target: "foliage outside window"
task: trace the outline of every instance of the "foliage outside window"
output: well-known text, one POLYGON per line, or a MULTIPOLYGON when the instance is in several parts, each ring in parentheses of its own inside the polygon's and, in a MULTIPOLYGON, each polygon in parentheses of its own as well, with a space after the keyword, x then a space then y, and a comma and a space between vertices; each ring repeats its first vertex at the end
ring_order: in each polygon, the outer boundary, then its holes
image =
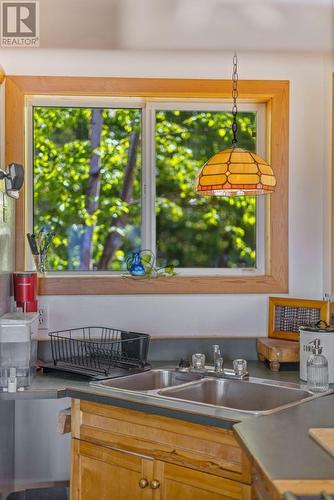
MULTIPOLYGON (((199 167, 214 153, 230 145, 232 116, 227 111, 179 110, 176 103, 175 109, 155 109, 150 134, 145 133, 142 125, 145 108, 102 108, 33 106, 33 151, 34 229, 46 227, 56 232, 48 262, 48 270, 53 271, 80 270, 119 271, 125 269, 127 257, 134 251, 145 247, 145 233, 151 232, 144 214, 142 182, 143 168, 155 169, 155 183, 149 186, 155 199, 155 237, 152 245, 159 265, 173 264, 176 268, 255 268, 257 255, 256 240, 256 204, 254 198, 225 198, 196 196, 192 187, 199 167), (149 134, 155 144, 152 164, 144 166, 143 147, 148 148, 149 134)), ((257 120, 255 112, 239 112, 240 146, 253 151, 256 147, 257 120)))
POLYGON ((140 142, 141 120, 141 109, 103 109, 34 107, 34 230, 45 226, 56 233, 49 255, 48 266, 50 270, 74 270, 109 269, 118 270, 123 267, 127 255, 140 246, 141 201, 141 146, 140 142))
MULTIPOLYGON (((195 178, 202 164, 215 153, 231 145, 231 135, 232 115, 227 112, 199 111, 161 111, 156 112, 156 161, 157 171, 156 175, 157 255, 160 263, 168 262, 180 268, 217 268, 256 267, 256 209, 254 197, 229 198, 213 197, 195 195, 193 186, 195 178)), ((255 151, 256 113, 244 113, 239 114, 240 146, 255 151)))

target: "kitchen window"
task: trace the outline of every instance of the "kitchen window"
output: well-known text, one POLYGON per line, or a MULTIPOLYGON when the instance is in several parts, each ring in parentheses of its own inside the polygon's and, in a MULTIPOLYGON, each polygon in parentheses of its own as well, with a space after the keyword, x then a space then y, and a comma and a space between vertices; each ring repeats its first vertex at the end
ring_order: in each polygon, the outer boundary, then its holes
MULTIPOLYGON (((71 265, 61 256, 52 264, 55 271, 39 277, 39 295, 76 294, 237 293, 284 293, 288 291, 288 143, 289 81, 239 81, 240 116, 250 120, 244 129, 259 153, 268 158, 275 171, 278 187, 273 195, 246 202, 253 203, 252 224, 246 218, 243 236, 237 240, 238 255, 226 263, 226 255, 233 255, 218 246, 226 241, 219 225, 222 207, 205 206, 205 199, 199 201, 204 205, 198 207, 198 197, 188 198, 193 174, 210 155, 207 151, 209 140, 203 150, 202 133, 196 148, 189 143, 196 138, 195 129, 188 135, 183 124, 194 127, 201 124, 201 114, 211 113, 213 120, 224 123, 214 150, 228 146, 231 82, 227 80, 199 80, 74 77, 52 77, 8 76, 5 83, 6 164, 16 161, 26 166, 25 194, 18 199, 16 206, 16 270, 22 270, 30 268, 29 253, 24 234, 42 223, 43 205, 41 199, 35 198, 35 222, 33 218, 34 153, 44 154, 33 147, 33 107, 42 114, 44 108, 58 108, 80 110, 102 109, 106 115, 124 109, 138 114, 137 124, 140 130, 136 161, 136 179, 133 185, 132 201, 125 230, 119 231, 122 241, 107 271, 97 269, 98 257, 104 249, 93 247, 93 272, 77 270, 80 245, 73 251, 74 258, 71 265), (156 251, 159 263, 176 263, 177 276, 154 279, 133 279, 124 277, 125 256, 138 244, 156 251), (176 175, 178 186, 175 190, 175 175, 170 175, 170 168, 174 166, 176 138, 181 142, 185 161, 176 162, 176 168, 185 168, 181 176, 176 175), (186 229, 167 246, 166 227, 169 235, 180 220, 186 229), (198 236, 195 231, 203 229, 201 223, 196 224, 196 217, 205 220, 205 238, 209 237, 211 224, 214 243, 198 236), (185 247, 187 241, 201 249, 197 252, 185 247), (247 224, 254 229, 246 234, 247 224), (132 216, 136 209, 138 224, 132 216)), ((73 147, 71 138, 63 132, 58 139, 67 148, 73 147)), ((121 140, 128 153, 131 129, 121 140)), ((85 222, 87 226, 94 224, 98 235, 99 224, 94 213, 92 219, 85 222)), ((116 217, 120 215, 125 206, 117 202, 116 217)), ((76 192, 81 189, 79 179, 72 179, 76 192)), ((74 242, 76 229, 80 240, 82 227, 72 228, 74 242)), ((226 200, 211 198, 208 203, 226 203, 226 200)), ((222 229, 233 233, 233 227, 242 227, 239 223, 222 229)), ((48 176, 57 176, 57 168, 50 168, 48 176)), ((60 196, 56 208, 64 208, 60 196)), ((86 145, 91 139, 86 127, 86 145)), ((124 180, 124 171, 119 173, 119 180, 124 180)), ((240 200, 231 200, 231 207, 240 200)), ((113 171, 106 172, 112 179, 113 171)), ((49 207, 44 213, 53 212, 49 207)))
MULTIPOLYGON (((28 199, 33 199, 29 228, 36 233, 42 226, 55 232, 48 260, 48 272, 71 271, 124 272, 131 252, 147 248, 156 254, 158 267, 173 265, 179 274, 220 275, 263 274, 265 250, 265 199, 252 197, 230 198, 197 196, 193 191, 194 180, 201 165, 216 152, 231 144, 231 129, 232 117, 229 104, 216 101, 187 101, 124 99, 69 99, 65 97, 42 97, 29 99, 27 108, 29 140, 32 144, 29 170, 32 174, 28 199)), ((265 155, 265 105, 255 104, 241 105, 238 116, 240 146, 265 155)))

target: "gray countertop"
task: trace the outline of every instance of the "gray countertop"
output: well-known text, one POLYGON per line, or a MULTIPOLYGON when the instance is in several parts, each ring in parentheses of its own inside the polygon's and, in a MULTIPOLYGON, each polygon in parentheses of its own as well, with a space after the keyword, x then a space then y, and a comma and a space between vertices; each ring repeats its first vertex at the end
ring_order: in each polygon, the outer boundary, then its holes
MULTIPOLYGON (((204 424, 227 428, 234 428, 241 441, 270 480, 287 479, 334 479, 334 459, 328 454, 308 436, 308 428, 313 427, 334 427, 334 395, 327 396, 266 416, 255 416, 238 412, 216 408, 201 407, 195 404, 169 400, 161 400, 153 396, 142 394, 123 394, 109 389, 92 387, 86 380, 79 380, 68 374, 48 373, 50 374, 38 374, 28 390, 12 394, 0 393, 0 399, 47 399, 68 397, 94 401, 204 424)), ((298 372, 294 369, 274 373, 261 363, 249 362, 250 376, 299 383, 298 372)))
POLYGON ((312 401, 290 408, 269 416, 259 416, 245 422, 238 423, 233 428, 249 452, 270 480, 309 480, 334 479, 334 459, 307 434, 310 427, 334 427, 334 395, 329 395, 312 401))

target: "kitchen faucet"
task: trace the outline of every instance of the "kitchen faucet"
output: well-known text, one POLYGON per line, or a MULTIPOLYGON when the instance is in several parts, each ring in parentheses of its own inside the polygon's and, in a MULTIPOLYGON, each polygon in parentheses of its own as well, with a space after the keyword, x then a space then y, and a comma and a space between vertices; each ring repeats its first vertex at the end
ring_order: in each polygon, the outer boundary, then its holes
POLYGON ((201 367, 195 365, 191 365, 183 359, 179 362, 178 370, 186 372, 199 373, 204 377, 211 377, 232 379, 243 380, 249 378, 249 374, 247 368, 247 361, 243 359, 235 359, 233 362, 233 369, 223 368, 223 359, 219 345, 213 345, 213 368, 205 366, 205 355, 198 353, 192 356, 196 359, 203 358, 203 363, 201 367))
POLYGON ((212 346, 213 350, 213 361, 214 371, 217 372, 222 372, 223 370, 223 366, 224 362, 223 357, 221 353, 220 346, 218 345, 214 345, 212 346))

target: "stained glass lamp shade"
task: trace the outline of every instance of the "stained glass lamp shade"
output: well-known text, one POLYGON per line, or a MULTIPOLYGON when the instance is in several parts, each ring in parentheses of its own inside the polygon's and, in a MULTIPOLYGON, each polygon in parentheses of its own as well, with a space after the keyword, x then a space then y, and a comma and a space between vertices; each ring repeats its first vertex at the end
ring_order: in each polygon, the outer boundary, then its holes
POLYGON ((207 195, 230 196, 253 196, 272 193, 275 190, 276 180, 272 169, 268 163, 258 155, 254 153, 238 147, 232 147, 217 153, 213 156, 204 164, 200 170, 195 183, 195 189, 198 194, 207 195))

